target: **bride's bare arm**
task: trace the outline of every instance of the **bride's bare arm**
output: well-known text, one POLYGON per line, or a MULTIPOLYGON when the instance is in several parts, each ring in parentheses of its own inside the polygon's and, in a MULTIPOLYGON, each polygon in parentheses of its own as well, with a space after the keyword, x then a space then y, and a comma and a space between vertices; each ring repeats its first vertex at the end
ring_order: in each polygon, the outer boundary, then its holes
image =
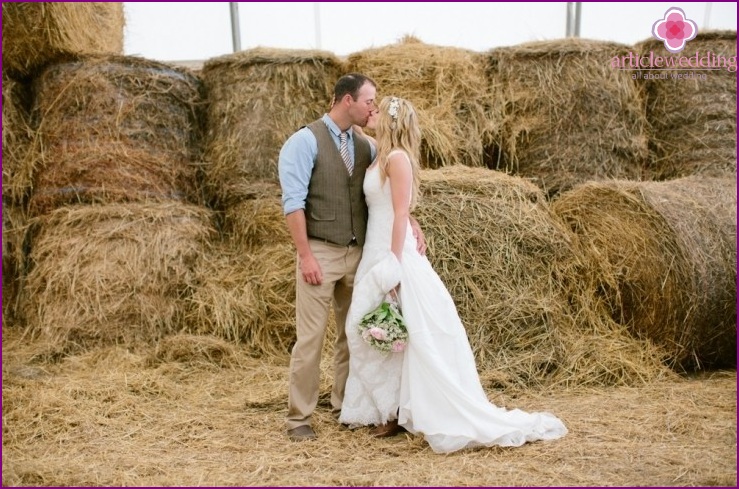
POLYGON ((410 216, 410 208, 411 190, 413 178, 411 165, 406 155, 401 152, 396 152, 390 156, 387 163, 386 172, 390 182, 391 194, 394 213, 394 219, 392 229, 391 249, 400 262, 402 258, 403 245, 410 216))

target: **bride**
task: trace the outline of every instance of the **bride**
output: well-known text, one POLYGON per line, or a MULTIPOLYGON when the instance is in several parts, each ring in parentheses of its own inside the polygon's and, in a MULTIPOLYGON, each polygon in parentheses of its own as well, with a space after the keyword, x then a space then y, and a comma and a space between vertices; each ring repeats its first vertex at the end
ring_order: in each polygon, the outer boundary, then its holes
POLYGON ((377 130, 377 157, 365 174, 364 190, 369 210, 366 240, 356 277, 352 303, 347 316, 346 331, 350 352, 350 371, 339 421, 352 427, 375 425, 371 433, 377 437, 392 436, 402 430, 415 434, 422 434, 435 452, 445 453, 476 446, 520 446, 526 442, 560 438, 568 431, 559 419, 548 413, 528 413, 517 409, 507 410, 489 402, 480 382, 471 348, 451 296, 426 257, 418 253, 409 222, 410 211, 416 204, 419 192, 419 167, 418 158, 421 136, 416 113, 409 101, 395 97, 385 97, 367 127, 377 130), (362 340, 358 328, 361 318, 379 306, 388 293, 396 294, 408 331, 408 345, 403 353, 386 353, 378 351, 362 340))

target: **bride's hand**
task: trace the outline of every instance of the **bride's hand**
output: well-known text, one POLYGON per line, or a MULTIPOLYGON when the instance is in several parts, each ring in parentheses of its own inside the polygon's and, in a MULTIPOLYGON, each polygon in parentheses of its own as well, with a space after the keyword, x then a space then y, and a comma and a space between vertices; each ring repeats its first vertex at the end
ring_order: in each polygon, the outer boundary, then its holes
POLYGON ((386 294, 389 299, 396 304, 399 304, 399 296, 400 284, 399 284, 394 288, 392 289, 386 294))

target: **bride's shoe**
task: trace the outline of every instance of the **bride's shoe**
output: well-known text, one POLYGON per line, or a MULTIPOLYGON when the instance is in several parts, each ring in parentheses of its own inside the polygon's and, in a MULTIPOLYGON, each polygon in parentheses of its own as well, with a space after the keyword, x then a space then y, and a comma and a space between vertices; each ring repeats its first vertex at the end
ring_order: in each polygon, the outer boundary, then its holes
POLYGON ((398 420, 396 419, 384 424, 376 426, 370 430, 370 434, 374 437, 378 438, 391 437, 396 435, 406 430, 398 424, 398 420))

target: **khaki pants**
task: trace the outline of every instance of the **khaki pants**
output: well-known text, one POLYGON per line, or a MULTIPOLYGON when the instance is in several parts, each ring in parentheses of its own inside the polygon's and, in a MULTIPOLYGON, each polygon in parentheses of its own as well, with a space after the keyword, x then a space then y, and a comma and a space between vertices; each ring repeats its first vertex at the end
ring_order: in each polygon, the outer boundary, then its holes
POLYGON ((292 351, 290 367, 287 428, 292 429, 302 425, 310 425, 312 414, 318 402, 321 352, 327 327, 330 305, 333 300, 337 331, 334 361, 334 378, 331 400, 332 409, 338 412, 341 408, 349 367, 349 354, 345 330, 346 318, 351 299, 355 274, 362 255, 362 248, 358 246, 342 246, 311 239, 309 243, 312 251, 320 266, 323 274, 323 281, 321 285, 309 285, 303 280, 298 261, 296 275, 296 318, 297 340, 292 351))

